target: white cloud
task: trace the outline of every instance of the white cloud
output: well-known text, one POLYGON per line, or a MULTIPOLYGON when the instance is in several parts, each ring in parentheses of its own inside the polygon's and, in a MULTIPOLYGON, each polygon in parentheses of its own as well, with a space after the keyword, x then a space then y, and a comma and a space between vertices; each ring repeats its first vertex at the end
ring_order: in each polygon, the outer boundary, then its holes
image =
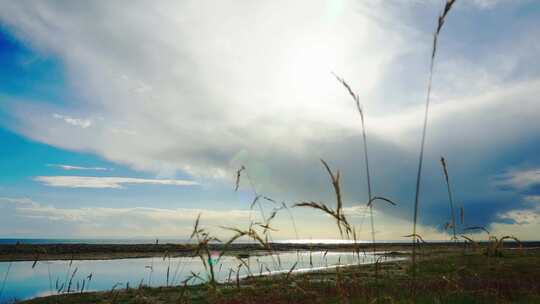
POLYGON ((246 5, 232 2, 216 4, 168 2, 159 7, 148 8, 143 1, 130 3, 129 14, 123 4, 72 4, 70 9, 52 3, 7 5, 0 17, 39 50, 52 53, 66 63, 67 76, 82 100, 73 101, 66 109, 22 107, 16 110, 29 124, 21 129, 29 137, 68 149, 94 151, 110 160, 128 164, 138 169, 160 172, 163 168, 181 170, 197 175, 214 176, 216 171, 228 170, 242 154, 258 155, 268 149, 303 150, 310 139, 345 128, 351 131, 357 127, 357 119, 342 89, 329 72, 333 70, 349 78, 354 86, 368 92, 382 76, 387 63, 396 56, 412 48, 403 42, 413 31, 405 27, 386 28, 368 15, 355 13, 355 9, 372 12, 388 18, 400 7, 389 8, 381 5, 352 4, 351 8, 322 2, 305 1, 296 3, 284 2, 246 5), (91 131, 57 125, 54 129, 41 127, 52 123, 41 114, 46 110, 56 113, 78 113, 80 108, 85 109, 87 117, 101 116, 105 119, 96 125, 90 120, 54 113, 55 118, 91 131), (87 21, 96 19, 93 12, 108 11, 100 28, 87 21), (49 25, 59 31, 49 32, 43 24, 49 25), (339 102, 328 102, 337 96, 345 97, 339 102), (151 50, 138 42, 153 46, 151 50), (290 128, 292 121, 298 127, 290 128))
POLYGON ((22 230, 21 225, 25 225, 24 230, 26 235, 32 235, 51 236, 51 227, 57 224, 61 225, 64 235, 75 235, 91 237, 102 236, 166 236, 180 238, 184 238, 190 234, 194 222, 198 215, 201 214, 201 225, 215 227, 221 225, 235 226, 241 223, 247 223, 250 215, 249 210, 213 210, 193 208, 177 208, 173 209, 137 207, 127 208, 87 207, 75 208, 58 208, 50 205, 46 206, 26 198, 10 198, 0 197, 0 208, 6 204, 10 204, 15 208, 11 211, 3 210, 0 216, 15 217, 14 227, 6 227, 5 233, 9 231, 17 232, 22 230), (25 218, 34 221, 29 224, 20 224, 25 218), (46 225, 40 224, 42 220, 46 225))
MULTIPOLYGON (((371 155, 374 192, 397 199, 399 206, 383 211, 409 218, 407 201, 415 189, 409 176, 413 176, 422 119, 426 75, 433 30, 440 7, 440 0, 418 5, 405 2, 276 1, 250 4, 228 1, 213 3, 197 1, 169 2, 150 7, 144 2, 72 2, 68 3, 15 1, 3 3, 0 20, 12 32, 37 51, 60 60, 74 98, 61 107, 45 101, 12 103, 10 110, 16 121, 12 128, 29 138, 65 149, 95 153, 108 160, 165 176, 174 176, 176 169, 201 178, 219 179, 230 177, 239 164, 246 164, 259 187, 291 200, 324 197, 328 182, 317 162, 321 156, 342 170, 344 197, 354 202, 366 197, 360 145, 358 116, 348 95, 329 73, 334 71, 344 77, 359 94, 365 108, 371 155), (104 117, 99 122, 73 117, 104 117), (51 117, 42 113, 69 113, 51 117), (429 12, 419 17, 417 10, 429 12)), ((482 43, 463 43, 464 37, 472 35, 469 26, 464 30, 458 25, 481 21, 468 19, 477 16, 459 3, 445 25, 453 29, 442 32, 434 79, 433 98, 427 141, 425 182, 441 184, 438 159, 443 153, 462 174, 455 178, 461 196, 482 190, 485 158, 500 156, 504 148, 533 141, 540 126, 539 82, 534 57, 539 49, 537 27, 523 22, 516 22, 521 28, 497 32, 486 27, 475 27, 477 37, 498 37, 482 43), (524 65, 533 72, 520 77, 524 65)), ((122 183, 102 180, 80 181, 49 178, 51 184, 120 187, 122 183)), ((481 7, 491 7, 491 1, 479 1, 481 7)), ((423 187, 427 193, 437 187, 423 187)), ((497 18, 501 11, 493 10, 497 18)))
MULTIPOLYGON (((59 125, 52 128, 43 128, 52 123, 41 114, 47 111, 63 113, 55 106, 15 106, 14 113, 22 119, 17 129, 29 137, 63 148, 94 152, 110 160, 153 172, 183 170, 191 174, 211 177, 222 176, 247 159, 265 159, 274 151, 310 157, 314 140, 330 145, 335 137, 358 134, 358 118, 346 93, 333 78, 330 71, 343 75, 360 94, 367 111, 368 130, 407 149, 416 144, 421 120, 425 73, 420 66, 408 71, 404 82, 417 81, 423 84, 401 90, 395 81, 386 81, 387 76, 403 69, 402 56, 413 56, 416 61, 427 63, 432 29, 427 33, 416 25, 413 12, 419 6, 406 4, 350 3, 337 5, 321 1, 277 2, 247 5, 231 2, 212 5, 198 2, 167 3, 159 7, 147 7, 144 2, 132 2, 127 10, 123 3, 76 3, 66 6, 49 3, 34 4, 27 2, 5 4, 0 19, 39 51, 55 55, 65 63, 67 76, 79 98, 61 110, 68 114, 85 110, 86 117, 103 117, 98 126, 90 120, 57 114, 53 116, 81 129, 59 125), (404 97, 388 99, 381 92, 407 93, 404 97), (104 11, 101 27, 94 26, 95 14, 104 11)), ((519 86, 512 83, 501 85, 503 77, 512 71, 498 71, 498 65, 490 64, 506 50, 494 49, 483 62, 477 62, 473 70, 468 59, 441 52, 434 87, 435 104, 430 122, 449 121, 460 115, 463 127, 451 126, 456 133, 478 129, 489 143, 507 139, 491 132, 493 122, 507 122, 521 108, 508 107, 489 118, 482 113, 526 96, 536 96, 537 83, 519 86), (463 89, 480 82, 474 96, 463 96, 463 89)), ((509 138, 536 124, 528 119, 521 119, 505 129, 509 138)), ((529 116, 538 111, 537 103, 527 102, 527 104, 529 116)), ((457 40, 445 32, 441 42, 457 40)), ((435 13, 440 9, 439 4, 431 3, 435 13)), ((445 124, 440 132, 448 130, 445 124)))
POLYGON ((525 196, 524 200, 527 202, 531 202, 538 203, 540 204, 540 195, 529 195, 525 196))
POLYGON ((508 186, 519 189, 524 189, 536 185, 540 184, 540 168, 530 168, 532 169, 520 170, 512 170, 500 175, 496 176, 495 183, 499 185, 508 186))
POLYGON ((491 225, 492 233, 499 236, 510 235, 516 236, 522 240, 538 240, 538 231, 540 231, 540 201, 537 196, 530 196, 525 198, 529 204, 522 208, 508 211, 499 215, 499 219, 504 220, 508 220, 512 223, 495 223, 491 225))
POLYGON ((88 119, 84 119, 69 117, 71 116, 62 115, 55 113, 54 112, 53 117, 53 118, 62 120, 66 123, 75 126, 85 129, 91 126, 92 125, 92 121, 88 119))
MULTIPOLYGON (((13 237, 13 233, 22 233, 27 236, 64 237, 124 237, 128 236, 185 238, 191 234, 195 219, 201 213, 201 226, 220 238, 226 238, 232 234, 221 226, 247 228, 250 222, 258 218, 258 212, 244 209, 213 210, 202 208, 158 208, 136 207, 123 208, 103 207, 89 207, 65 208, 42 204, 27 198, 10 198, 0 197, 0 209, 6 203, 15 208, 8 210, 4 208, 0 214, 0 219, 4 217, 14 220, 12 225, 3 230, 4 235, 13 237), (59 227, 59 232, 55 232, 53 227, 59 227)), ((340 238, 334 220, 320 213, 311 210, 292 208, 300 239, 313 239, 324 238, 331 239, 340 238), (318 225, 312 225, 315 220, 318 225)), ((394 218, 388 219, 383 219, 376 213, 377 230, 376 235, 378 239, 395 240, 409 240, 402 237, 404 233, 403 227, 412 227, 409 221, 394 218)), ((290 218, 286 211, 281 211, 272 222, 272 227, 278 230, 271 233, 274 239, 292 239, 296 238, 290 218)), ((351 213, 351 220, 358 232, 359 239, 369 240, 371 236, 367 219, 363 218, 358 219, 351 213)), ((424 238, 437 240, 448 239, 448 235, 439 232, 431 228, 419 225, 418 231, 424 238)), ((360 212, 367 211, 360 207, 360 212)), ((353 210, 346 208, 347 213, 353 210)))
POLYGON ((28 198, 14 198, 0 197, 0 205, 7 206, 14 206, 18 208, 31 208, 39 206, 39 205, 30 199, 28 198))
POLYGON ((540 218, 539 212, 540 210, 514 210, 510 211, 500 215, 499 218, 503 220, 509 219, 520 225, 526 224, 530 224, 532 222, 537 222, 540 218))
POLYGON ((492 9, 504 2, 506 1, 507 3, 512 1, 504 0, 473 0, 472 3, 480 8, 485 9, 492 9))
POLYGON ((19 208, 25 216, 37 218, 38 217, 45 218, 49 220, 66 221, 71 221, 79 223, 91 223, 100 219, 124 217, 131 217, 134 219, 141 219, 152 222, 178 222, 182 221, 192 223, 200 213, 205 220, 216 222, 227 220, 234 221, 242 220, 245 221, 249 218, 249 211, 243 210, 232 210, 216 211, 204 209, 189 209, 185 208, 169 209, 140 207, 128 208, 102 208, 98 207, 84 208, 59 208, 42 206, 38 205, 31 208, 19 208))
POLYGON ((53 167, 61 168, 61 169, 69 171, 74 170, 83 170, 102 171, 111 171, 112 169, 113 168, 97 167, 89 167, 77 166, 61 164, 48 164, 48 166, 53 167))
POLYGON ((122 188, 122 184, 146 184, 163 185, 184 186, 199 185, 195 181, 175 179, 147 179, 123 177, 102 177, 80 176, 38 176, 33 179, 40 182, 41 182, 48 186, 57 187, 80 188, 115 188, 117 189, 122 188))

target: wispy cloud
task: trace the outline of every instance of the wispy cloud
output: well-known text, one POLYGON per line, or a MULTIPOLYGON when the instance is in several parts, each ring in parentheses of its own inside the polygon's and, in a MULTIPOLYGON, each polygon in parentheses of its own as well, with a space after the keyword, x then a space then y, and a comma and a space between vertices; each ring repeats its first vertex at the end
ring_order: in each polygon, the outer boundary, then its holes
POLYGON ((513 222, 514 223, 521 225, 528 224, 536 222, 538 222, 540 218, 540 213, 538 209, 538 208, 534 209, 513 210, 500 215, 498 216, 502 220, 509 220, 513 222))
POLYGON ((510 234, 517 235, 522 240, 534 240, 538 239, 538 231, 540 231, 540 196, 536 195, 531 196, 526 196, 525 200, 528 204, 520 208, 515 209, 499 214, 498 218, 500 221, 490 225, 492 230, 504 232, 504 234, 510 234))
POLYGON ((85 119, 75 118, 65 115, 54 113, 53 116, 55 119, 59 119, 64 121, 65 123, 82 128, 84 129, 89 127, 92 125, 92 121, 88 119, 85 119))
POLYGON ((146 184, 161 185, 184 186, 198 185, 198 183, 194 181, 177 179, 148 179, 124 177, 104 177, 82 176, 37 176, 33 179, 40 182, 48 186, 56 187, 79 188, 112 188, 116 189, 123 188, 122 184, 146 184))
MULTIPOLYGON (((52 227, 57 225, 61 231, 60 236, 66 236, 66 233, 76 232, 78 236, 89 236, 93 237, 106 236, 146 236, 150 237, 163 236, 170 236, 178 238, 187 237, 192 231, 195 220, 200 213, 203 225, 219 237, 228 237, 230 232, 218 227, 222 226, 247 227, 254 215, 250 209, 224 209, 218 210, 206 208, 151 208, 138 206, 134 207, 61 207, 50 204, 39 203, 28 198, 18 198, 0 197, 0 208, 10 205, 0 213, 0 220, 4 217, 15 218, 14 227, 7 227, 6 231, 20 231, 24 223, 32 223, 25 226, 26 234, 38 236, 50 236, 52 227)), ((335 226, 334 221, 321 214, 315 212, 307 218, 302 217, 303 211, 296 216, 300 236, 307 239, 320 237, 327 238, 335 238, 335 226), (313 220, 313 216, 320 219, 315 227, 309 225, 313 220)), ((273 222, 273 227, 278 229, 273 236, 279 239, 295 238, 289 217, 280 212, 273 222)), ((385 230, 378 232, 381 237, 388 239, 394 239, 402 234, 402 226, 408 223, 395 218, 392 222, 384 223, 385 230)), ((444 239, 444 235, 432 229, 426 229, 423 234, 427 239, 444 239)), ((363 229, 360 225, 358 232, 363 229)))
POLYGON ((59 208, 52 206, 45 206, 30 199, 26 198, 0 198, 0 205, 2 202, 15 203, 20 214, 31 217, 41 217, 50 220, 76 221, 79 222, 91 222, 97 218, 108 218, 127 215, 146 218, 147 220, 158 221, 194 221, 199 214, 204 214, 205 220, 223 220, 227 219, 236 220, 240 219, 247 220, 249 217, 249 210, 224 210, 220 211, 196 208, 152 208, 144 207, 122 208, 89 207, 75 208, 59 208))
MULTIPOLYGON (((6 216, 15 217, 19 220, 30 220, 34 223, 47 222, 46 228, 30 227, 25 228, 34 234, 39 233, 46 235, 48 226, 61 225, 67 233, 71 230, 86 236, 126 236, 130 235, 145 236, 164 236, 187 237, 191 230, 194 221, 200 213, 203 221, 214 225, 227 225, 232 226, 242 222, 249 222, 250 210, 231 209, 227 210, 214 210, 199 208, 152 208, 142 207, 120 208, 92 207, 65 208, 42 204, 27 198, 18 198, 0 197, 0 208, 6 207, 10 209, 3 209, 0 218, 6 216)), ((21 227, 10 227, 17 230, 21 227)))
POLYGON ((17 208, 30 208, 37 207, 40 205, 28 198, 18 198, 0 197, 0 206, 14 206, 17 208))
POLYGON ((530 168, 532 169, 520 170, 512 170, 500 175, 495 177, 495 184, 499 186, 509 186, 516 189, 525 189, 535 185, 540 185, 540 168, 530 168))
POLYGON ((60 168, 64 170, 70 171, 71 170, 84 170, 103 171, 110 171, 114 170, 112 168, 100 167, 87 167, 70 165, 60 164, 48 164, 47 166, 51 167, 55 167, 60 168))

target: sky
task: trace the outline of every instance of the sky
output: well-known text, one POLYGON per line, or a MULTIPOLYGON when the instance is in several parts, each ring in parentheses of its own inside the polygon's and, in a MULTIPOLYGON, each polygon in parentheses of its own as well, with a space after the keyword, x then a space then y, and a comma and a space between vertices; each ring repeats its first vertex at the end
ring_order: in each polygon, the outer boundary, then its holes
MULTIPOLYGON (((398 205, 376 204, 374 210, 376 237, 381 240, 403 240, 403 235, 411 233, 415 182, 433 32, 443 1, 158 1, 0 1, 0 226, 0 238, 187 238, 199 213, 202 224, 219 237, 228 234, 220 226, 246 227, 261 217, 259 209, 249 210, 255 192, 291 206, 304 200, 336 204, 330 181, 319 159, 325 159, 333 170, 340 170, 345 212, 357 229, 360 239, 370 239, 366 183, 360 120, 353 101, 331 73, 342 76, 357 93, 364 110, 374 195, 390 198, 398 205), (245 166, 238 191, 234 191, 236 169, 245 166)), ((444 226, 452 217, 439 157, 446 157, 456 208, 464 208, 464 224, 457 227, 484 226, 495 235, 514 235, 523 240, 535 240, 540 229, 540 75, 540 5, 537 1, 458 0, 441 33, 435 67, 420 200, 419 233, 427 239, 449 239, 444 226)), ((326 239, 340 237, 334 221, 326 215, 300 208, 291 208, 292 218, 282 209, 275 220, 274 239, 326 239)), ((260 203, 267 216, 278 205, 263 199, 260 203)))

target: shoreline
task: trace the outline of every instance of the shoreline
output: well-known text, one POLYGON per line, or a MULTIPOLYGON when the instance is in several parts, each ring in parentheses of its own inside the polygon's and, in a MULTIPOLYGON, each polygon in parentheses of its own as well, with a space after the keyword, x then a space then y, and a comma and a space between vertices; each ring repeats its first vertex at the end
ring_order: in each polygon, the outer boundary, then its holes
MULTIPOLYGON (((195 244, 182 244, 53 244, 0 244, 0 262, 62 260, 105 260, 162 257, 166 256, 175 257, 188 257, 194 255, 195 244)), ((271 243, 272 251, 278 252, 293 251, 357 251, 364 252, 373 250, 372 243, 342 244, 309 244, 287 243, 271 243)), ((240 243, 228 245, 226 255, 257 255, 268 254, 269 251, 254 243, 240 243)), ((409 251, 413 245, 409 242, 401 243, 380 243, 375 245, 376 251, 391 252, 409 251)), ((439 242, 435 243, 422 243, 422 248, 442 250, 459 247, 470 246, 470 244, 462 242, 455 243, 451 242, 439 242)), ((523 248, 529 248, 540 247, 540 241, 522 243, 523 248)), ((221 244, 211 244, 209 248, 213 251, 221 251, 226 247, 221 244)), ((506 248, 519 248, 519 244, 509 242, 504 244, 506 248)))
POLYGON ((150 287, 142 285, 137 288, 113 289, 103 291, 63 294, 39 297, 22 301, 21 303, 52 304, 62 303, 71 304, 94 303, 191 303, 198 304, 218 302, 223 303, 338 303, 353 299, 361 303, 374 303, 382 295, 386 298, 408 303, 416 301, 424 303, 432 303, 438 300, 447 299, 457 303, 472 303, 471 299, 479 299, 479 303, 505 302, 538 303, 540 298, 538 294, 540 247, 525 244, 524 251, 511 250, 509 245, 501 256, 488 256, 480 251, 471 248, 463 252, 454 247, 452 251, 445 247, 427 247, 417 262, 419 266, 416 281, 411 279, 409 258, 373 264, 351 265, 305 272, 284 272, 261 276, 251 276, 213 285, 205 284, 150 287), (417 293, 411 293, 411 284, 415 284, 417 293))
MULTIPOLYGON (((374 263, 368 263, 364 264, 348 264, 317 267, 306 269, 300 269, 276 271, 269 273, 247 275, 238 277, 242 285, 246 284, 248 286, 266 279, 272 280, 276 280, 283 277, 291 275, 298 276, 323 277, 338 271, 352 271, 356 269, 361 269, 365 271, 373 271, 374 263)), ((50 294, 51 295, 38 296, 22 300, 20 303, 39 303, 44 300, 51 300, 55 304, 60 300, 65 300, 71 297, 82 297, 91 296, 106 297, 115 291, 121 294, 129 293, 133 289, 125 288, 111 290, 85 291, 84 293, 50 294)), ((202 291, 206 289, 207 283, 204 282, 191 285, 185 285, 183 288, 181 285, 171 286, 147 286, 139 287, 139 289, 143 288, 160 292, 165 290, 168 291, 175 291, 186 287, 193 290, 202 291)), ((403 267, 410 260, 407 258, 401 258, 393 260, 383 261, 378 263, 379 265, 388 264, 393 264, 394 266, 403 267)), ((235 285, 236 283, 231 281, 227 282, 217 282, 218 288, 227 288, 235 285)), ((75 303, 87 303, 83 301, 77 302, 75 303)))

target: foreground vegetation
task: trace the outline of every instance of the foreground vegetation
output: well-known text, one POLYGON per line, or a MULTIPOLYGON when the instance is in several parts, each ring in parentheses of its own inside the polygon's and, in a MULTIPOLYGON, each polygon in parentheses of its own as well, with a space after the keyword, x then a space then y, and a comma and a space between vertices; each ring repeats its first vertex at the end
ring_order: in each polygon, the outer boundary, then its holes
POLYGON ((412 280, 411 265, 409 261, 392 262, 333 269, 321 272, 297 274, 292 273, 266 277, 253 277, 225 284, 204 284, 193 286, 185 286, 150 288, 143 286, 135 289, 77 294, 67 294, 29 300, 24 303, 153 303, 413 303, 540 303, 540 248, 518 249, 505 249, 494 255, 487 255, 483 248, 454 249, 442 248, 430 248, 417 255, 416 280, 412 280))

